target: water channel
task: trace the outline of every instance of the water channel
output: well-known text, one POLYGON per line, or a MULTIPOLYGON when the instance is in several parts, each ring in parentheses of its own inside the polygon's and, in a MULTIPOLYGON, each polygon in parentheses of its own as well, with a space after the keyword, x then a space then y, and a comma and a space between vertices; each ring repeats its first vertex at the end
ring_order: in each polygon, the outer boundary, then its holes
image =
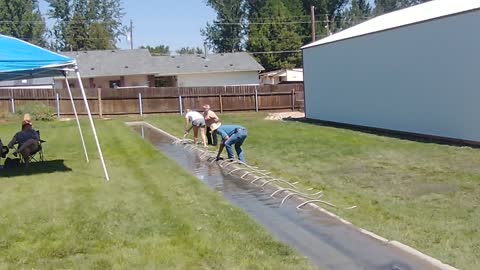
POLYGON ((186 151, 183 146, 172 144, 174 139, 149 126, 141 124, 130 125, 146 140, 153 144, 156 148, 211 188, 222 193, 226 199, 243 210, 255 220, 273 234, 277 239, 293 248, 321 269, 342 270, 429 270, 438 268, 393 246, 361 233, 350 225, 343 223, 331 216, 314 209, 299 210, 295 207, 299 204, 292 200, 280 206, 282 196, 275 198, 270 197, 272 190, 266 190, 246 181, 224 174, 219 166, 215 163, 202 161, 198 153, 186 151))

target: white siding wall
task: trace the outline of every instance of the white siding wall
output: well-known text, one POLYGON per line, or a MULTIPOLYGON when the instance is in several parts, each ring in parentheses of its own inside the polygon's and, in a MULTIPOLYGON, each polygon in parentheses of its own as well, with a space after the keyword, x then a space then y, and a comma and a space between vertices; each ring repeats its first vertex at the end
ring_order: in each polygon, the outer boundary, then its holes
POLYGON ((303 82, 303 72, 301 71, 287 70, 287 81, 292 82, 303 82))
POLYGON ((130 76, 125 76, 125 86, 148 86, 148 76, 146 75, 134 75, 130 76))
MULTIPOLYGON (((148 85, 148 83, 146 83, 148 79, 149 78, 145 75, 131 75, 127 76, 124 76, 124 79, 125 85, 122 85, 122 87, 135 86, 141 86, 148 85)), ((96 87, 105 88, 109 88, 109 82, 112 81, 116 80, 120 80, 120 76, 113 76, 111 77, 102 77, 94 78, 94 82, 96 86, 96 87)), ((88 79, 84 81, 88 81, 88 79)))
MULTIPOLYGON (((124 76, 125 84, 126 87, 131 86, 141 86, 148 85, 147 81, 149 77, 146 75, 131 75, 127 76, 124 76)), ((110 77, 100 77, 94 78, 94 83, 97 88, 109 88, 109 81, 120 80, 120 76, 112 76, 110 77)), ((90 88, 89 78, 82 78, 82 82, 85 88, 90 88)), ((55 88, 63 88, 63 80, 55 80, 55 88)), ((79 87, 76 79, 69 79, 69 82, 74 84, 75 88, 79 87)))
POLYGON ((236 72, 214 73, 192 74, 178 75, 178 86, 182 87, 197 86, 215 86, 234 85, 255 84, 259 84, 259 76, 258 72, 254 71, 248 71, 246 72, 236 72))
POLYGON ((480 22, 480 11, 444 18, 384 32, 355 38, 304 50, 306 116, 309 118, 388 129, 476 141, 480 141, 480 35, 478 29, 480 22))

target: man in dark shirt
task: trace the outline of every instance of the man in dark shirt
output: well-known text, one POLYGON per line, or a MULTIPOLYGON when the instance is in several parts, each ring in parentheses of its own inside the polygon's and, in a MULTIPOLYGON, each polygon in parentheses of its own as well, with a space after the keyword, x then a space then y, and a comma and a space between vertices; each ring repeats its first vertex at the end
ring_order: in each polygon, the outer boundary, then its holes
POLYGON ((240 161, 245 162, 245 159, 243 151, 241 147, 247 137, 247 129, 241 126, 237 125, 223 125, 219 123, 215 123, 210 126, 211 130, 216 134, 213 135, 220 135, 222 139, 217 156, 217 161, 220 157, 220 155, 224 148, 226 149, 229 159, 233 159, 234 157, 232 146, 235 145, 235 149, 237 154, 240 161))

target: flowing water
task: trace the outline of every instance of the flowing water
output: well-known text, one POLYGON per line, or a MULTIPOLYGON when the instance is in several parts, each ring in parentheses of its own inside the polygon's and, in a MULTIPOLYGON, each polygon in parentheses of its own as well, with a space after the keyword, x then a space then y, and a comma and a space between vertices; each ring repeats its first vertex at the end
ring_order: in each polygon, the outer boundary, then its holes
POLYGON ((202 161, 198 153, 186 151, 183 146, 172 144, 173 139, 165 134, 146 125, 136 124, 131 126, 144 138, 162 152, 211 188, 222 193, 225 198, 242 209, 268 230, 279 240, 290 246, 306 257, 321 269, 344 270, 410 270, 417 269, 421 270, 438 269, 430 264, 399 249, 361 233, 350 225, 345 224, 330 216, 315 209, 296 210, 297 203, 292 200, 280 206, 282 196, 275 198, 270 197, 273 191, 262 189, 246 181, 223 174, 218 164, 202 161))

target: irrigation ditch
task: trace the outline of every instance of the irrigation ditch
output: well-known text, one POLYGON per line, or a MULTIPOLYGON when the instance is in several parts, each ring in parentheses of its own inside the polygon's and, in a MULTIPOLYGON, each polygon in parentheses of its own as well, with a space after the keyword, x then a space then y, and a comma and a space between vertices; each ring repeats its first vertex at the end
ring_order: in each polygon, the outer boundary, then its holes
MULTIPOLYGON (((145 122, 128 122, 130 126, 147 141, 153 144, 156 148, 211 188, 219 192, 234 205, 242 209, 261 225, 269 231, 279 240, 295 249, 321 269, 344 270, 352 270, 365 269, 371 270, 456 269, 399 242, 389 240, 357 227, 324 208, 334 209, 340 207, 326 200, 323 191, 301 190, 296 183, 277 178, 267 171, 238 161, 227 160, 215 161, 216 153, 202 148, 192 144, 191 140, 179 139, 145 122)), ((343 207, 355 212, 355 206, 343 207)))

